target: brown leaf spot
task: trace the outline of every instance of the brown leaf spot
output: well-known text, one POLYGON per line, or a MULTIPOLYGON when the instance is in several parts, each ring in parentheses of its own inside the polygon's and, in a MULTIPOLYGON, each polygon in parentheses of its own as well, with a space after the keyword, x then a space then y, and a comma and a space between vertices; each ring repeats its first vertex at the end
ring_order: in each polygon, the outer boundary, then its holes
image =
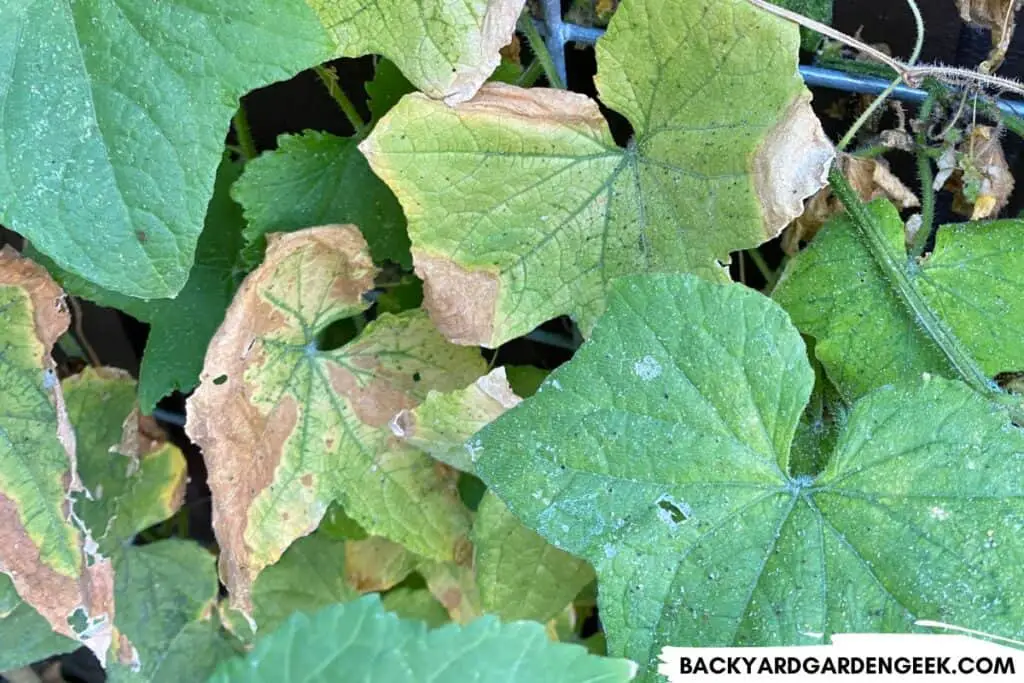
POLYGON ((313 479, 312 475, 307 473, 303 475, 300 479, 301 485, 307 488, 312 487, 313 483, 313 479))
POLYGON ((794 219, 803 213, 803 200, 824 187, 835 152, 810 104, 811 94, 803 89, 773 130, 768 133, 753 159, 752 170, 755 191, 761 205, 766 239, 772 239, 794 219))
POLYGON ((459 607, 462 601, 462 593, 459 589, 452 587, 443 591, 439 597, 442 604, 447 610, 453 610, 459 607))
POLYGON ((422 250, 413 250, 415 271, 424 282, 424 306, 439 331, 455 344, 493 346, 495 316, 499 291, 499 280, 496 273, 483 270, 472 271, 465 269, 447 258, 434 256, 422 250))

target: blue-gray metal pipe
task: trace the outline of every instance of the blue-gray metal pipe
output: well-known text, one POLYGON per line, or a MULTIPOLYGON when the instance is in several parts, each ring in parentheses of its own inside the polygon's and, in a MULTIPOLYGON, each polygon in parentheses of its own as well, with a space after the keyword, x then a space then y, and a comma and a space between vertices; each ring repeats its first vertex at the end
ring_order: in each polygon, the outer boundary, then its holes
MULTIPOLYGON (((560 0, 544 0, 545 22, 538 22, 538 28, 546 38, 545 42, 564 82, 565 78, 565 68, 564 47, 566 42, 594 45, 604 33, 604 29, 588 27, 563 22, 559 10, 560 0), (556 30, 553 34, 545 24, 549 21, 548 12, 554 12, 556 19, 556 30)), ((875 77, 850 74, 840 71, 813 66, 800 66, 800 72, 809 87, 819 87, 861 94, 879 94, 888 87, 889 81, 875 77)), ((928 96, 925 91, 901 85, 893 91, 892 98, 909 103, 920 103, 928 96)), ((1024 118, 1024 101, 999 99, 996 105, 1005 113, 1024 118)))

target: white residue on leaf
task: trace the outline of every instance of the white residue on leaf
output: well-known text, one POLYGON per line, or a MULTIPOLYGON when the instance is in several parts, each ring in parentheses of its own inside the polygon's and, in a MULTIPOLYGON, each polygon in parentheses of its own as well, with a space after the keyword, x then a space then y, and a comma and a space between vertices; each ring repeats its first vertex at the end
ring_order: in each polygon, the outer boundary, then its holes
POLYGON ((473 439, 465 443, 465 448, 470 458, 471 462, 477 462, 480 456, 482 449, 482 442, 478 439, 473 439))
POLYGON ((645 381, 653 380, 662 374, 662 368, 656 359, 649 355, 647 355, 633 364, 633 371, 636 376, 645 381))
POLYGON ((932 518, 941 521, 948 519, 949 515, 947 511, 942 508, 938 506, 933 506, 930 510, 930 514, 932 518))
POLYGON ((606 558, 614 558, 617 554, 617 549, 613 544, 607 543, 603 546, 604 552, 606 558))

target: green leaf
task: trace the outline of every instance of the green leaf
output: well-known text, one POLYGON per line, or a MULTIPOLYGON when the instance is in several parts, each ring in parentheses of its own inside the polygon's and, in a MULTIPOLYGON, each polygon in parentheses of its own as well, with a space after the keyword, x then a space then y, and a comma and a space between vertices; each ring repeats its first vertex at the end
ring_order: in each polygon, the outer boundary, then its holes
POLYGON ((658 649, 673 642, 697 646, 812 644, 837 633, 911 631, 916 619, 932 619, 1015 638, 1024 636, 1024 596, 1017 589, 1024 539, 1018 530, 1024 522, 1024 434, 998 409, 961 383, 935 378, 906 389, 883 388, 855 405, 825 470, 815 476, 791 474, 790 446, 814 379, 800 335, 778 305, 741 285, 717 286, 690 276, 627 277, 613 287, 608 312, 572 361, 553 372, 539 393, 482 430, 471 444, 478 454, 477 473, 521 520, 557 546, 592 562, 599 578, 601 618, 611 652, 643 662, 652 681, 658 649))
POLYGON ((145 681, 149 683, 172 683, 203 680, 212 673, 219 663, 235 653, 211 616, 218 593, 214 556, 193 542, 176 539, 168 539, 144 546, 126 548, 116 561, 117 624, 122 634, 134 648, 134 662, 115 662, 110 671, 112 681, 145 681))
POLYGON ((0 641, 5 645, 0 650, 0 672, 21 668, 55 654, 71 652, 79 647, 79 643, 54 632, 49 623, 32 608, 20 599, 11 580, 6 574, 0 573, 0 641))
POLYGON ((391 431, 405 442, 429 454, 434 458, 463 472, 472 473, 474 469, 471 453, 465 446, 467 440, 483 427, 521 401, 512 391, 506 379, 504 368, 497 368, 464 389, 446 393, 431 391, 420 406, 399 412, 390 422, 391 431))
POLYGON ((263 571, 253 585, 253 617, 261 634, 275 630, 294 612, 312 612, 334 603, 348 602, 360 594, 345 582, 345 542, 320 532, 316 532, 293 543, 277 563, 263 571))
MULTIPOLYGON (((924 373, 960 378, 918 314, 908 304, 892 276, 845 214, 829 223, 805 251, 793 259, 772 295, 787 310, 800 330, 816 339, 815 354, 848 401, 886 384, 903 384, 917 380, 924 373)), ((880 243, 891 263, 903 271, 908 286, 988 376, 1024 368, 1024 339, 1019 332, 1024 326, 1024 249, 1019 238, 1024 222, 1012 220, 942 226, 938 231, 934 252, 917 264, 906 253, 903 222, 894 206, 880 200, 866 207, 884 242, 880 243)))
POLYGON ((408 239, 401 207, 389 189, 373 173, 356 147, 357 141, 314 131, 308 131, 300 135, 283 135, 278 139, 278 150, 265 153, 249 163, 233 191, 234 198, 243 206, 248 225, 243 232, 247 246, 243 252, 243 264, 250 269, 263 259, 268 232, 289 232, 308 227, 332 224, 355 224, 361 229, 377 262, 392 261, 407 269, 411 267, 408 239))
MULTIPOLYGON (((805 17, 816 20, 827 25, 831 25, 833 12, 833 0, 780 0, 775 4, 793 11, 805 17)), ((821 34, 805 28, 801 28, 801 46, 803 50, 815 51, 823 41, 821 34)))
POLYGON ((241 233, 245 224, 239 207, 230 197, 229 190, 241 172, 241 167, 225 159, 218 170, 214 192, 207 211, 204 230, 199 239, 194 262, 185 286, 174 299, 142 300, 107 290, 62 269, 35 249, 31 250, 32 257, 46 267, 68 293, 93 301, 102 306, 119 309, 151 326, 139 374, 139 402, 144 414, 151 414, 160 399, 174 391, 189 392, 196 386, 206 349, 230 302, 234 287, 233 272, 241 245, 241 233))
POLYGON ((323 61, 330 53, 329 39, 302 0, 247 0, 215 4, 202 0, 173 0, 156 4, 148 0, 87 0, 21 0, 0 6, 0 126, 6 142, 0 148, 0 222, 21 233, 61 267, 104 288, 139 298, 172 297, 185 285, 211 194, 228 124, 243 94, 323 61))
POLYGON ((414 553, 442 561, 455 560, 468 545, 469 514, 457 496, 454 477, 440 470, 428 456, 396 441, 386 426, 392 415, 421 401, 430 389, 451 390, 467 385, 484 371, 485 363, 477 351, 447 345, 420 310, 382 316, 367 325, 359 337, 338 349, 322 348, 319 335, 333 322, 362 312, 368 305, 362 294, 372 289, 375 272, 365 242, 354 227, 316 228, 272 237, 265 261, 243 284, 208 352, 200 386, 189 401, 187 433, 203 449, 213 496, 215 530, 221 550, 221 574, 232 595, 233 605, 249 612, 251 583, 265 566, 275 563, 290 543, 315 528, 331 503, 338 500, 347 514, 368 532, 401 543, 414 553))
POLYGON ((417 90, 405 77, 395 64, 389 60, 384 58, 377 60, 373 79, 365 84, 365 88, 368 98, 368 105, 374 124, 396 105, 403 96, 417 90))
POLYGON ((425 622, 429 628, 436 628, 449 622, 450 618, 444 607, 428 590, 399 587, 388 592, 382 596, 382 602, 384 609, 397 615, 404 620, 415 620, 425 622))
POLYGON ((360 146, 374 171, 392 188, 406 212, 417 274, 425 281, 425 304, 442 333, 455 342, 495 347, 559 315, 570 314, 587 334, 604 307, 608 283, 616 277, 637 272, 694 272, 713 279, 726 279, 721 265, 732 251, 753 247, 771 238, 803 210, 802 199, 821 187, 834 153, 809 105, 810 96, 797 73, 797 28, 756 9, 744 0, 624 0, 597 48, 597 84, 602 102, 626 117, 636 133, 625 149, 617 146, 596 101, 570 92, 487 84, 473 100, 453 108, 419 95, 406 96, 360 146))
POLYGON ((102 660, 109 631, 110 565, 90 554, 88 565, 83 554, 88 540, 69 518, 69 497, 80 487, 74 467, 75 439, 50 353, 55 342, 67 330, 69 318, 61 290, 43 269, 5 246, 0 251, 0 566, 12 582, 21 600, 41 615, 56 633, 89 645, 102 660))
POLYGON ((475 548, 474 563, 483 610, 506 621, 525 619, 546 622, 559 614, 594 577, 593 571, 587 563, 553 546, 518 520, 496 496, 489 492, 483 498, 474 521, 472 536, 475 548))
POLYGON ((76 495, 75 505, 76 513, 103 556, 115 557, 139 532, 172 516, 182 503, 187 475, 185 457, 174 445, 156 441, 142 432, 143 426, 136 410, 135 383, 127 373, 105 368, 86 368, 83 372, 64 381, 63 386, 70 422, 75 427, 78 471, 85 491, 76 495))
POLYGON ((499 50, 511 41, 516 23, 525 4, 524 0, 468 0, 453 3, 446 0, 423 0, 413 3, 402 0, 307 0, 337 42, 336 57, 357 57, 372 53, 380 54, 392 61, 417 88, 431 97, 454 104, 470 99, 501 62, 499 50))
POLYGON ((594 657, 578 646, 551 642, 541 625, 529 622, 502 624, 492 617, 485 617, 465 627, 450 625, 429 631, 423 622, 402 620, 385 610, 375 594, 351 603, 333 606, 310 616, 301 613, 293 616, 280 630, 259 642, 246 659, 236 659, 222 666, 209 683, 244 682, 248 683, 334 680, 340 670, 348 680, 454 683, 472 680, 482 683, 608 682, 631 680, 636 667, 631 662, 594 657), (324 662, 339 662, 337 668, 324 666, 324 662))

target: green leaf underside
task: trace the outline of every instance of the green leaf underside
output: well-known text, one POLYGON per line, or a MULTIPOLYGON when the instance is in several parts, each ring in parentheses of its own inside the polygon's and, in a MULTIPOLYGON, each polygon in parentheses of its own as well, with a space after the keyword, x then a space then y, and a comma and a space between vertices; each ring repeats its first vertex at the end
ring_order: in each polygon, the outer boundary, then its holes
POLYGON ((243 253, 244 266, 253 268, 263 259, 266 234, 329 224, 356 224, 369 244, 374 259, 379 263, 390 260, 408 269, 412 264, 402 210, 391 191, 371 171, 364 157, 358 152, 357 141, 314 131, 308 131, 300 135, 287 135, 279 137, 277 150, 265 153, 248 164, 242 177, 233 189, 233 196, 243 206, 248 224, 244 231, 246 247, 243 253))
POLYGON ((779 306, 740 285, 716 286, 686 275, 625 279, 613 288, 608 313, 574 359, 551 374, 539 393, 486 428, 470 443, 478 455, 477 472, 518 517, 554 544, 593 563, 599 579, 601 617, 612 653, 647 663, 650 677, 660 647, 676 642, 695 646, 812 644, 834 633, 907 631, 917 619, 933 619, 1012 637, 1023 635, 1024 602, 1015 568, 1024 560, 1023 435, 999 412, 964 385, 935 377, 912 388, 878 390, 855 406, 826 469, 816 477, 787 475, 790 443, 814 381, 800 336, 779 306))
POLYGON ((21 0, 0 6, 0 127, 5 142, 0 148, 0 221, 21 233, 60 266, 109 290, 142 298, 174 297, 187 281, 229 121, 242 94, 322 61, 330 54, 330 40, 302 0, 244 0, 228 3, 188 0, 155 3, 145 0, 70 2, 66 0, 21 0))
POLYGON ((31 257, 43 265, 68 293, 126 313, 150 326, 139 375, 138 398, 141 409, 147 415, 151 413, 161 398, 175 391, 188 392, 196 386, 205 351, 230 302, 234 287, 233 272, 242 242, 241 233, 245 223, 239 206, 231 199, 229 191, 242 170, 239 165, 224 159, 218 171, 213 195, 207 211, 204 230, 199 239, 194 262, 185 285, 175 298, 146 301, 107 290, 62 269, 35 248, 30 251, 31 257))
POLYGON ((307 0, 337 43, 336 57, 357 57, 371 53, 383 55, 395 64, 409 81, 429 96, 454 104, 470 98, 500 63, 499 49, 511 41, 516 22, 525 4, 524 0, 466 0, 459 2, 437 0, 307 0))
POLYGON ((0 573, 0 642, 3 646, 0 650, 0 671, 14 670, 41 660, 52 655, 70 652, 78 648, 80 643, 55 633, 45 619, 20 599, 10 579, 6 574, 0 573))
MULTIPOLYGON (((417 94, 404 98, 361 146, 376 173, 396 192, 408 219, 417 269, 427 284, 428 309, 432 291, 462 286, 465 297, 492 298, 477 305, 490 326, 476 324, 464 337, 445 329, 445 317, 465 318, 459 300, 449 304, 450 311, 431 311, 443 331, 457 341, 495 346, 559 315, 570 313, 587 332, 602 310, 609 280, 634 272, 685 271, 724 280, 719 263, 732 251, 757 245, 774 234, 756 189, 753 168, 758 150, 806 92, 796 72, 797 30, 738 0, 626 0, 598 45, 598 87, 603 103, 627 117, 636 135, 626 149, 617 146, 596 104, 584 96, 488 84, 473 101, 452 109, 417 94), (479 277, 473 283, 454 281, 438 259, 479 277), (479 282, 485 279, 495 291, 490 295, 479 282)), ((791 154, 792 166, 816 166, 814 182, 791 193, 802 196, 819 186, 831 151, 816 138, 817 123, 810 118, 800 132, 809 142, 791 154)))
POLYGON ((246 659, 236 659, 222 666, 209 682, 281 683, 328 680, 343 670, 345 679, 392 683, 429 681, 459 683, 465 681, 523 683, 565 682, 609 683, 631 680, 634 667, 630 662, 590 656, 582 647, 551 642, 540 624, 525 622, 502 624, 492 617, 485 617, 467 626, 448 625, 430 631, 423 622, 402 620, 384 610, 377 595, 370 595, 351 603, 329 607, 311 616, 296 614, 273 634, 260 641, 246 659))
POLYGON ((214 556, 194 542, 177 539, 168 539, 144 546, 126 548, 116 561, 117 626, 137 649, 141 666, 137 673, 121 662, 114 665, 114 680, 172 683, 203 680, 212 673, 218 664, 235 653, 210 616, 218 594, 218 587, 214 556))
POLYGON ((333 321, 357 314, 368 306, 361 294, 372 287, 374 270, 359 233, 350 227, 313 229, 279 236, 268 250, 267 260, 244 283, 207 355, 203 383, 190 400, 188 433, 204 448, 216 513, 214 520, 221 548, 222 574, 241 606, 245 606, 247 586, 263 568, 275 562, 291 542, 314 529, 332 501, 339 501, 347 514, 367 531, 402 543, 418 554, 442 560, 452 559, 468 532, 468 513, 428 456, 396 441, 386 423, 397 411, 420 402, 430 389, 451 390, 469 383, 483 372, 485 363, 477 352, 447 344, 420 310, 382 316, 367 325, 359 337, 336 350, 319 350, 318 335, 333 321))
MULTIPOLYGON (((815 351, 833 381, 847 399, 854 399, 881 385, 913 382, 925 372, 952 378, 957 377, 945 356, 928 336, 877 263, 850 220, 844 216, 833 220, 791 264, 772 295, 790 313, 799 330, 817 339, 815 351)), ((1024 369, 1024 268, 1024 221, 1011 220, 943 226, 939 230, 934 251, 920 264, 909 262, 904 244, 904 227, 896 208, 882 200, 867 206, 897 263, 904 264, 912 284, 987 375, 1024 369)))

